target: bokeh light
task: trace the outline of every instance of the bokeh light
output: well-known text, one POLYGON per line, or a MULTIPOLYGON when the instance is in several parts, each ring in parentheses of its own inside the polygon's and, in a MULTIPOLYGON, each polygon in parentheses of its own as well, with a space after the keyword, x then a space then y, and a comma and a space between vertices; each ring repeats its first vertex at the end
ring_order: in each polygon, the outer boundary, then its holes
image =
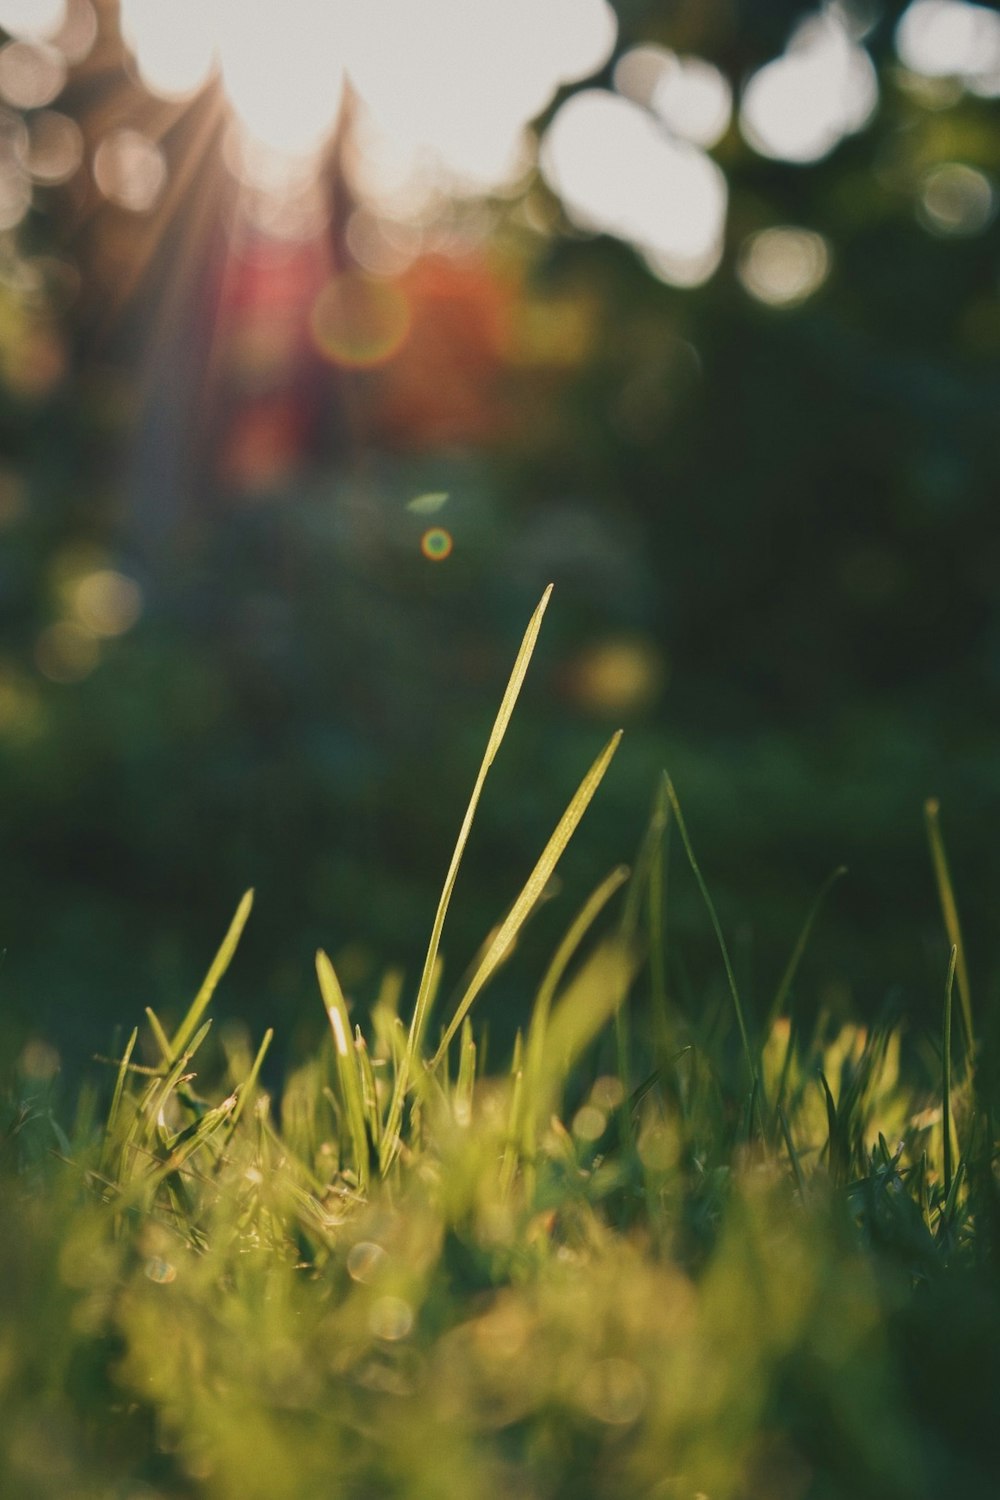
POLYGON ((126 127, 113 131, 101 141, 95 153, 93 171, 98 188, 109 201, 132 212, 145 214, 153 208, 165 185, 167 173, 163 154, 156 143, 140 132, 126 127))
POLYGON ((25 109, 36 109, 51 103, 60 93, 66 82, 67 70, 65 61, 61 53, 53 47, 28 41, 14 40, 0 48, 0 95, 8 104, 25 109))
POLYGON ((60 30, 67 20, 67 0, 0 0, 0 26, 14 38, 51 40, 60 30))
POLYGON ((966 237, 981 233, 995 217, 997 206, 996 193, 990 180, 984 173, 964 164, 952 162, 940 165, 930 170, 922 181, 919 202, 920 219, 929 230, 945 236, 966 237))
POLYGON ((834 11, 826 11, 803 20, 792 34, 783 56, 765 65, 751 77, 743 93, 740 110, 740 128, 749 145, 761 155, 796 163, 816 162, 831 153, 844 137, 862 129, 877 109, 879 94, 876 72, 867 51, 853 40, 844 24, 834 11))
POLYGON ((98 647, 93 635, 75 622, 62 620, 50 625, 40 633, 35 646, 35 660, 40 672, 52 682, 63 685, 79 682, 89 675, 98 662, 98 647))
POLYGON ((353 28, 348 71, 379 132, 401 146, 427 172, 456 192, 475 192, 503 186, 524 171, 524 127, 547 106, 561 85, 594 74, 611 56, 617 33, 616 18, 607 0, 508 0, 503 6, 471 7, 463 0, 427 0, 418 7, 405 0, 389 0, 374 17, 369 11, 353 28))
POLYGON ((832 262, 830 246, 823 236, 805 229, 789 226, 776 226, 751 235, 741 247, 737 269, 742 286, 757 300, 776 307, 797 306, 814 294, 828 278, 832 262))
POLYGON ((336 122, 341 105, 348 7, 331 0, 285 0, 277 13, 271 0, 218 0, 215 11, 217 43, 224 84, 233 108, 251 136, 272 149, 294 156, 318 150, 336 122))
POLYGON ((83 136, 75 121, 65 114, 51 110, 44 110, 33 115, 28 122, 22 158, 25 169, 38 184, 53 185, 68 181, 81 166, 83 155, 83 136))
POLYGON ((598 716, 612 718, 638 713, 647 708, 657 699, 666 681, 667 667, 663 653, 650 641, 642 637, 623 636, 609 638, 590 647, 581 654, 572 667, 570 681, 571 694, 585 710, 598 716))
POLYGON ((990 96, 1000 93, 1000 14, 984 6, 966 3, 962 0, 914 0, 900 19, 895 36, 896 49, 901 62, 913 72, 929 78, 960 78, 971 91, 990 96))
POLYGON ((558 110, 544 138, 541 156, 542 173, 573 221, 582 228, 609 234, 628 242, 642 254, 655 274, 676 285, 696 286, 712 275, 721 257, 727 205, 727 181, 718 166, 698 148, 672 138, 651 115, 631 101, 594 88, 574 95, 558 110))
POLYGON ((97 637, 115 637, 126 633, 137 621, 142 611, 142 590, 135 580, 113 569, 99 569, 85 575, 75 582, 72 593, 73 610, 78 623, 97 637))
POLYGON ((120 0, 120 24, 123 40, 132 52, 141 81, 150 92, 167 99, 187 99, 206 84, 215 66, 215 41, 212 28, 207 25, 203 0, 120 0))
POLYGON ((664 70, 654 85, 649 102, 651 108, 674 135, 706 149, 716 145, 728 128, 732 113, 732 90, 725 76, 710 62, 695 56, 669 56, 664 70))

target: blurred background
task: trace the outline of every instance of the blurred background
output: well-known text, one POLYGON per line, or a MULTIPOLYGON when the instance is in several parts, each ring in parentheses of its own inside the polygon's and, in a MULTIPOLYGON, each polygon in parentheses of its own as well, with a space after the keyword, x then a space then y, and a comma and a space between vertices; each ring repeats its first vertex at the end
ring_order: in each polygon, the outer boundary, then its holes
MULTIPOLYGON (((0 0, 0 935, 4 1024, 85 1051, 150 1005, 175 1015, 196 985, 244 887, 256 886, 257 908, 219 1009, 286 1034, 321 1021, 311 969, 315 945, 328 947, 360 1005, 390 963, 414 977, 477 763, 524 625, 546 582, 557 586, 518 714, 488 784, 444 939, 453 982, 519 887, 587 765, 617 725, 626 739, 561 874, 491 1002, 519 1018, 546 955, 593 883, 639 844, 662 767, 671 769, 751 1007, 765 1009, 812 898, 833 866, 850 867, 828 900, 799 980, 805 1004, 872 1014, 890 996, 918 1019, 938 1014, 946 957, 923 825, 924 798, 939 796, 980 1003, 998 980, 1000 619, 1000 259, 1000 13, 961 1, 617 0, 0 0)), ((721 979, 703 910, 675 849, 670 868, 670 984, 680 1003, 694 1004, 721 979)))

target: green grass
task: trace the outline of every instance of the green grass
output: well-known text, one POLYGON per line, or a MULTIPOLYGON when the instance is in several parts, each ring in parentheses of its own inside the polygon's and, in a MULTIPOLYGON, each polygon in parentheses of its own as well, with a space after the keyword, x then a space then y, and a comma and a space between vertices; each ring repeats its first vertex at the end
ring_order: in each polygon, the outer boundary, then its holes
POLYGON ((910 1034, 890 1016, 866 1027, 808 1014, 796 991, 809 933, 835 875, 808 911, 766 1020, 758 1026, 744 1003, 675 787, 665 779, 632 872, 613 869, 569 920, 511 1053, 487 1071, 474 1002, 513 948, 611 761, 618 736, 601 751, 447 1014, 440 1010, 443 928, 476 805, 515 708, 548 595, 526 633, 466 811, 413 998, 391 973, 367 1015, 352 1006, 326 953, 317 954, 318 999, 330 1020, 325 1043, 279 1084, 268 1077, 269 1030, 256 1048, 232 1030, 216 1045, 208 1012, 251 910, 247 894, 193 1004, 172 1029, 151 1012, 115 1058, 98 1063, 68 1125, 51 1049, 34 1040, 13 1069, 2 1129, 4 1211, 0 1227, 0 1494, 42 1500, 296 1500, 300 1497, 723 1500, 992 1496, 1000 1318, 995 1262, 1000 1229, 988 1053, 977 1036, 952 886, 936 811, 928 816, 951 960, 942 976, 941 1039, 910 1034), (684 1002, 668 919, 668 891, 682 878, 696 881, 720 946, 719 974, 698 1003, 684 1002), (962 1025, 953 1036, 952 994, 957 979, 962 1025), (670 829, 676 825, 682 857, 669 864, 670 829))

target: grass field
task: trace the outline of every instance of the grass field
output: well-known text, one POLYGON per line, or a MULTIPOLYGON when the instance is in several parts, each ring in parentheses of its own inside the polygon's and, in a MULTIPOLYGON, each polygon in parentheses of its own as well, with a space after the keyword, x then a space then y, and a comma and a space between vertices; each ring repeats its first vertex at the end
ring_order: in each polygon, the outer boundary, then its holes
POLYGON ((60 1093, 54 1050, 35 1038, 13 1067, 2 1122, 4 1211, 0 1227, 0 1494, 26 1500, 296 1500, 301 1497, 539 1500, 808 1500, 997 1495, 1000 1310, 996 1265, 1000 1237, 990 1025, 974 1006, 937 811, 928 809, 929 848, 942 900, 941 1030, 922 1036, 891 1013, 865 1027, 810 1013, 796 1001, 810 933, 836 871, 797 930, 768 1015, 747 1015, 675 788, 666 775, 632 871, 613 870, 583 904, 540 982, 511 1056, 489 1057, 474 1002, 515 945, 616 751, 616 735, 595 759, 508 914, 484 943, 455 1003, 439 999, 445 919, 479 797, 511 718, 549 595, 527 630, 478 774, 415 988, 390 972, 369 1015, 354 1014, 326 954, 317 954, 317 993, 331 1023, 322 1048, 272 1085, 265 1037, 211 1033, 210 1003, 252 910, 248 893, 196 1000, 172 1027, 151 1012, 115 1055, 99 1060, 75 1102, 60 1093), (678 986, 670 936, 668 877, 695 881, 719 940, 719 986, 702 1003, 678 986))

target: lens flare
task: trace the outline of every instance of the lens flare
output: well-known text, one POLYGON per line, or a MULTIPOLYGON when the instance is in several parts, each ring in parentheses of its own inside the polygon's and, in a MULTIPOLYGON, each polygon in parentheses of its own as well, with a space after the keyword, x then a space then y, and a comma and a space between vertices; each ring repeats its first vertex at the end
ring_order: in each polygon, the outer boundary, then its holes
POLYGON ((445 560, 451 555, 454 545, 452 535, 443 528, 434 527, 427 530, 421 538, 421 552, 426 559, 433 562, 440 562, 445 560))
POLYGON ((313 307, 310 324, 315 346, 325 358, 338 365, 360 369, 370 368, 385 363, 400 349, 410 331, 411 311, 408 300, 401 289, 389 282, 358 272, 347 272, 333 278, 320 293, 313 307))

